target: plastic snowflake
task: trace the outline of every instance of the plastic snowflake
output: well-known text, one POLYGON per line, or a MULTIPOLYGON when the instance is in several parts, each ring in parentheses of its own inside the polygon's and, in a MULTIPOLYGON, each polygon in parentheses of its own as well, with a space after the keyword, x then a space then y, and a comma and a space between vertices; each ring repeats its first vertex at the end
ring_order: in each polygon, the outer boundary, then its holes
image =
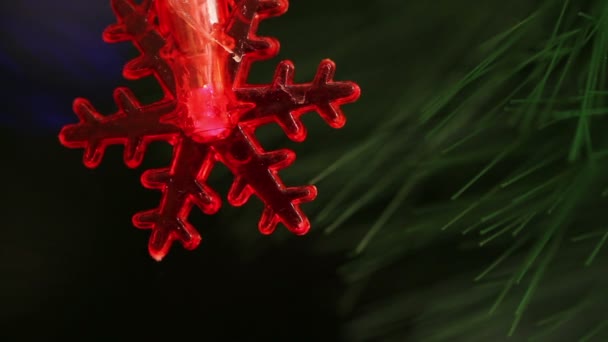
POLYGON ((147 105, 140 103, 127 88, 116 88, 114 95, 119 110, 111 115, 101 116, 86 99, 75 99, 74 110, 81 122, 63 128, 60 134, 62 144, 71 148, 85 148, 84 164, 91 168, 98 166, 108 145, 124 143, 124 162, 133 169, 141 164, 148 143, 155 141, 165 141, 174 146, 171 167, 145 171, 141 179, 144 187, 162 191, 162 200, 157 208, 135 214, 132 221, 136 227, 153 230, 148 244, 150 253, 155 260, 162 260, 176 239, 187 249, 194 249, 201 241, 200 235, 187 220, 193 205, 207 214, 214 214, 221 206, 220 196, 205 183, 215 163, 222 162, 234 175, 234 180, 227 197, 230 204, 237 206, 245 204, 252 194, 258 196, 266 205, 258 226, 263 235, 272 233, 280 221, 294 234, 303 235, 309 230, 311 224, 298 205, 316 198, 316 188, 312 186, 285 187, 277 172, 293 163, 295 156, 291 150, 264 151, 254 135, 256 128, 272 122, 278 123, 291 140, 301 142, 306 138, 306 130, 299 118, 303 113, 316 110, 331 127, 340 128, 346 123, 339 106, 357 100, 361 91, 353 82, 333 82, 335 64, 329 60, 322 61, 312 83, 293 84, 294 66, 289 60, 279 63, 271 85, 251 85, 246 81, 252 62, 270 59, 278 53, 279 43, 271 38, 257 37, 255 33, 260 20, 284 14, 288 6, 287 0, 150 0, 139 3, 132 0, 112 0, 112 7, 119 21, 106 29, 103 36, 106 42, 131 41, 142 54, 125 66, 124 76, 131 80, 153 75, 160 83, 165 95, 161 101, 147 105))

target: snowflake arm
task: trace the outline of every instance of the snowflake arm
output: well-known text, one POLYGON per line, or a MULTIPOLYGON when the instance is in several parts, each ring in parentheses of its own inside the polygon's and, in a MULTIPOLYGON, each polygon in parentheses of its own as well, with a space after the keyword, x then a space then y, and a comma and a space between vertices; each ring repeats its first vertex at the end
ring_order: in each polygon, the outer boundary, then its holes
POLYGON ((81 121, 76 124, 69 125, 63 128, 59 135, 61 143, 66 147, 75 148, 85 148, 83 161, 86 166, 92 168, 97 167, 101 161, 107 146, 114 144, 125 144, 124 155, 124 161, 130 167, 134 168, 140 165, 149 142, 159 140, 171 140, 179 134, 179 129, 173 125, 161 123, 161 117, 173 111, 175 103, 166 101, 146 106, 142 106, 127 88, 117 88, 113 94, 119 110, 113 115, 105 116, 100 115, 86 99, 77 99, 74 103, 74 111, 81 121))
POLYGON ((257 28, 260 22, 265 19, 282 15, 288 10, 288 2, 285 0, 242 0, 232 2, 230 19, 224 31, 226 34, 234 40, 233 57, 228 62, 228 70, 235 86, 246 83, 246 79, 252 62, 265 60, 272 58, 278 54, 279 48, 279 44, 276 39, 269 37, 260 37, 256 35, 257 28))
POLYGON ((117 23, 109 26, 104 32, 103 37, 106 42, 132 41, 141 53, 141 55, 125 65, 123 75, 129 79, 136 79, 150 75, 154 75, 165 90, 165 99, 157 103, 145 106, 140 104, 130 90, 123 88, 115 89, 114 96, 119 112, 108 116, 102 116, 93 107, 88 100, 79 98, 74 101, 74 111, 80 119, 80 123, 66 126, 60 133, 60 141, 64 146, 72 148, 85 148, 84 165, 92 168, 98 166, 103 156, 106 147, 113 144, 125 144, 124 161, 130 167, 137 167, 141 163, 147 144, 152 141, 161 140, 172 141, 180 132, 179 128, 167 122, 163 122, 162 118, 172 113, 175 109, 172 93, 175 87, 173 74, 165 60, 160 55, 165 42, 153 23, 152 0, 146 0, 138 5, 130 0, 112 0, 112 6, 117 18, 117 23))
POLYGON ((139 228, 152 230, 148 246, 150 254, 153 258, 159 261, 166 255, 173 241, 179 240, 185 248, 190 250, 197 247, 201 240, 199 233, 188 221, 188 216, 194 204, 207 215, 215 214, 222 204, 219 195, 205 184, 206 180, 210 173, 214 163, 214 157, 208 146, 196 143, 187 137, 183 136, 175 149, 171 168, 148 170, 142 176, 142 183, 146 188, 161 190, 162 194, 161 202, 158 208, 136 214, 133 218, 134 225, 139 228))
POLYGON ((153 0, 144 0, 141 4, 137 4, 130 0, 112 0, 112 6, 118 22, 107 27, 103 34, 104 42, 113 43, 131 41, 140 52, 140 56, 136 57, 125 65, 123 72, 124 77, 128 79, 139 79, 153 74, 163 88, 166 97, 171 97, 175 92, 175 85, 174 74, 166 60, 162 55, 162 51, 166 44, 166 40, 160 33, 154 22, 156 16, 154 11, 153 0))
POLYGON ((282 222, 290 231, 298 235, 302 235, 309 231, 310 225, 309 221, 300 208, 299 204, 311 201, 316 197, 317 192, 315 186, 285 187, 278 175, 278 171, 292 164, 295 159, 295 155, 292 151, 285 149, 269 152, 265 152, 248 130, 242 127, 235 130, 232 136, 216 145, 216 149, 221 160, 235 176, 234 180, 228 195, 228 200, 232 206, 240 206, 246 203, 253 194, 260 198, 264 204, 265 208, 258 226, 260 231, 264 234, 271 234, 275 229, 278 223, 282 222))
POLYGON ((271 85, 257 86, 251 86, 235 89, 236 96, 241 101, 255 104, 254 108, 243 115, 240 120, 247 124, 251 122, 255 127, 273 120, 280 125, 290 139, 300 142, 306 139, 306 130, 300 119, 301 115, 312 110, 316 110, 324 120, 333 128, 341 128, 347 121, 339 105, 353 102, 360 96, 360 88, 352 82, 336 82, 332 80, 335 73, 335 63, 326 59, 320 65, 313 82, 304 84, 294 84, 295 67, 291 61, 283 61, 278 66, 271 85))

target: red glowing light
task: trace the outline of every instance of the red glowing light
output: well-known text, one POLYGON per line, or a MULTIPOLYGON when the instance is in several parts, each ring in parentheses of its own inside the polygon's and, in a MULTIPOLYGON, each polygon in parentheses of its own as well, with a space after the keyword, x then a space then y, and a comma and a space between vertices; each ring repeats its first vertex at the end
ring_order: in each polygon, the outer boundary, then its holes
POLYGON ((230 204, 237 206, 244 205, 253 194, 261 199, 265 207, 258 225, 260 232, 270 235, 280 222, 296 235, 306 234, 310 227, 309 220, 299 207, 301 203, 312 201, 317 194, 314 185, 286 187, 277 173, 294 162, 295 154, 289 150, 265 151, 255 137, 255 128, 273 122, 279 124, 289 138, 295 141, 305 141, 306 131, 300 119, 301 114, 315 110, 331 127, 340 128, 346 123, 340 105, 356 101, 361 92, 354 82, 334 82, 335 64, 327 59, 322 62, 313 81, 309 83, 294 84, 294 65, 289 61, 282 61, 278 66, 271 85, 251 85, 246 82, 251 63, 272 58, 278 53, 279 45, 274 39, 257 37, 255 33, 260 20, 283 14, 287 9, 287 0, 144 0, 140 5, 131 0, 111 0, 118 22, 104 31, 104 39, 109 42, 131 41, 142 54, 124 67, 125 78, 136 79, 152 75, 159 81, 165 93, 164 99, 154 104, 141 104, 127 88, 119 88, 114 93, 119 110, 108 116, 100 115, 86 99, 76 99, 74 109, 81 122, 63 127, 59 139, 67 148, 85 148, 84 165, 95 168, 101 162, 106 146, 113 144, 125 144, 124 159, 129 168, 139 166, 150 141, 165 141, 175 146, 171 167, 145 171, 141 183, 147 188, 160 190, 162 194, 160 205, 154 209, 137 213, 133 218, 134 226, 152 231, 148 247, 153 258, 160 260, 166 255, 174 241, 179 241, 187 249, 194 249, 200 242, 201 236, 187 220, 193 205, 210 215, 218 211, 221 205, 220 196, 205 183, 215 163, 222 162, 234 174, 234 181, 227 197, 230 204))

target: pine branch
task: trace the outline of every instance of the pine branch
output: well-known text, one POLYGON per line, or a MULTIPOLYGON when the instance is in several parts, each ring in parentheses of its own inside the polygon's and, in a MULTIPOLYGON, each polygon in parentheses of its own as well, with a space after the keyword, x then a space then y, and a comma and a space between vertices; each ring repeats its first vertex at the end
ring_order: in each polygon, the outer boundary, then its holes
MULTIPOLYGON (((487 41, 478 51, 486 57, 459 81, 417 109, 403 111, 377 128, 352 154, 348 154, 327 172, 322 172, 322 177, 338 177, 356 166, 355 184, 338 192, 340 204, 333 203, 320 215, 329 232, 345 238, 358 235, 359 240, 350 242, 354 259, 341 272, 357 291, 348 304, 355 312, 352 326, 353 340, 389 339, 409 333, 408 321, 419 340, 485 340, 508 336, 549 340, 557 336, 588 339, 607 332, 604 313, 587 322, 580 322, 576 316, 605 311, 592 279, 598 283, 605 281, 600 269, 607 262, 605 216, 608 161, 605 157, 608 143, 603 133, 606 126, 608 27, 608 5, 600 1, 545 1, 545 2, 509 29, 487 41), (445 240, 464 247, 465 254, 484 253, 486 266, 478 265, 478 274, 455 279, 445 278, 445 288, 416 293, 406 287, 410 277, 403 279, 394 266, 412 277, 412 253, 425 260, 445 240), (362 309, 375 285, 364 291, 356 285, 369 282, 378 285, 388 281, 401 284, 366 311, 362 309), (418 314, 412 306, 438 305, 412 322, 410 318, 418 314), (549 324, 535 324, 560 310, 565 312, 549 324), (445 307, 442 302, 457 299, 462 306, 445 307), (413 296, 422 297, 421 302, 397 299, 413 296), (562 301, 561 305, 550 305, 557 298, 579 298, 562 301), (471 290, 469 281, 474 281, 484 290, 471 290), (362 228, 353 232, 350 222, 358 222, 362 228), (356 195, 367 185, 372 188, 361 196, 356 195), (572 238, 592 243, 572 243, 572 238), (435 193, 425 200, 429 190, 435 193), (382 146, 380 151, 370 146, 382 146)), ((458 263, 453 259, 445 259, 443 263, 458 263)))

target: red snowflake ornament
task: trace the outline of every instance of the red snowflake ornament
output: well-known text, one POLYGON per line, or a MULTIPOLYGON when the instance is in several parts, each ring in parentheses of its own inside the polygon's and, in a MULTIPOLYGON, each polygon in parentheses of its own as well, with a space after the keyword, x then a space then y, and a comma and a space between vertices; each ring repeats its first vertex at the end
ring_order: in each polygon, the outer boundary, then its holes
POLYGON ((165 95, 161 101, 146 105, 140 103, 127 88, 117 88, 114 95, 119 110, 111 115, 101 116, 86 99, 76 99, 73 108, 81 122, 63 128, 59 136, 62 144, 70 148, 84 148, 84 164, 91 168, 98 166, 108 145, 123 143, 125 164, 133 169, 141 164, 147 145, 153 141, 166 141, 175 147, 171 167, 145 171, 141 179, 144 187, 163 191, 159 208, 138 213, 132 218, 135 227, 153 230, 149 242, 149 252, 153 258, 160 261, 167 253, 174 241, 178 240, 187 249, 194 249, 200 242, 201 236, 187 220, 193 205, 207 214, 214 214, 221 206, 220 196, 205 183, 215 163, 222 162, 234 175, 234 180, 227 197, 230 204, 237 206, 245 204, 252 194, 259 197, 265 206, 258 228, 264 234, 272 233, 280 221, 292 232, 299 235, 307 233, 311 224, 298 205, 314 200, 317 189, 313 186, 285 187, 277 172, 293 163, 296 154, 289 150, 265 151, 253 135, 257 127, 273 122, 278 123, 291 140, 301 142, 306 138, 306 130, 299 118, 303 113, 316 110, 331 127, 340 128, 345 124, 345 118, 339 107, 343 104, 353 102, 360 96, 360 89, 353 82, 333 82, 335 64, 329 60, 322 61, 312 83, 294 84, 294 66, 289 60, 279 63, 271 85, 251 85, 246 82, 251 63, 272 58, 278 53, 279 45, 274 39, 255 36, 259 21, 286 13, 288 0, 145 0, 140 3, 130 0, 111 0, 118 22, 105 29, 103 37, 106 42, 131 41, 142 54, 125 66, 124 76, 131 80, 153 75, 160 83, 165 95))

